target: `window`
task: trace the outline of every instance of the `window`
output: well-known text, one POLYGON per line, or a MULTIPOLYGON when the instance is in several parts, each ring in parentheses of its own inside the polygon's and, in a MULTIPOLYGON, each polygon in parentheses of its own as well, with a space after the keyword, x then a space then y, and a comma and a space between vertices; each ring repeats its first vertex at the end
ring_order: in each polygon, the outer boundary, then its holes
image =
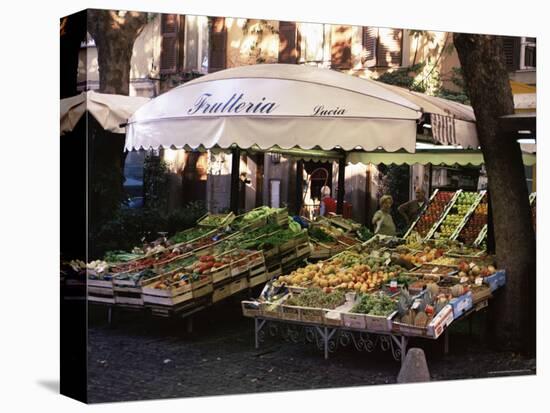
POLYGON ((331 59, 330 40, 331 42, 331 27, 327 24, 303 23, 299 23, 298 29, 301 36, 300 52, 299 63, 303 63, 316 65, 320 67, 330 67, 331 59))
POLYGON ((521 41, 520 60, 520 69, 532 69, 536 68, 536 38, 530 37, 522 37, 521 41))
POLYGON ((191 16, 187 15, 185 18, 185 44, 183 69, 187 72, 194 71, 202 73, 208 73, 208 18, 205 16, 191 16))
POLYGON ((403 29, 363 27, 363 45, 362 62, 365 67, 400 67, 402 63, 403 35, 403 29))
POLYGON ((509 71, 536 69, 536 38, 530 37, 521 37, 501 36, 504 56, 506 66, 509 71))

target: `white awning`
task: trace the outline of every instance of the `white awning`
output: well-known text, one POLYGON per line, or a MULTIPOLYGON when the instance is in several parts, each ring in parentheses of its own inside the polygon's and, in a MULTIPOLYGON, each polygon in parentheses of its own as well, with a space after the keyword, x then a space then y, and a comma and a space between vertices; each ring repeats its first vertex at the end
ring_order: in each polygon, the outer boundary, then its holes
POLYGON ((357 148, 372 150, 379 148, 392 152, 399 150, 414 152, 417 122, 422 114, 419 106, 382 86, 379 82, 357 78, 332 70, 300 65, 274 64, 261 64, 228 69, 201 77, 164 93, 143 106, 128 121, 125 150, 154 148, 213 147, 227 148, 235 144, 244 149, 256 146, 263 150, 277 146, 283 149, 297 148, 308 149, 318 147, 324 150, 339 148, 346 150, 357 148))
POLYGON ((75 96, 60 100, 60 127, 62 135, 73 130, 80 119, 87 110, 101 125, 106 130, 117 133, 125 133, 125 129, 119 126, 127 121, 137 109, 150 100, 150 98, 98 93, 91 91, 87 91, 75 96))

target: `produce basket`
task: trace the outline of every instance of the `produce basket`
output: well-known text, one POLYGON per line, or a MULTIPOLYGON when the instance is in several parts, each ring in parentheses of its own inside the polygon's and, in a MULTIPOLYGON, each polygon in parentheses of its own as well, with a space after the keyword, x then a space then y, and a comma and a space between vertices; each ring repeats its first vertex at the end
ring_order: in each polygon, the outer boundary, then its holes
POLYGON ((231 295, 231 280, 220 285, 214 286, 212 296, 212 302, 215 303, 228 297, 231 295))
POLYGON ((197 223, 198 226, 210 227, 215 228, 224 227, 232 223, 235 218, 234 212, 231 212, 227 214, 207 214, 199 219, 197 223))
POLYGON ((150 283, 143 286, 143 300, 145 305, 150 304, 154 304, 166 306, 175 306, 177 305, 193 299, 193 294, 191 284, 187 283, 186 285, 175 287, 162 289, 154 287, 158 282, 164 280, 166 276, 160 276, 150 280, 150 283))

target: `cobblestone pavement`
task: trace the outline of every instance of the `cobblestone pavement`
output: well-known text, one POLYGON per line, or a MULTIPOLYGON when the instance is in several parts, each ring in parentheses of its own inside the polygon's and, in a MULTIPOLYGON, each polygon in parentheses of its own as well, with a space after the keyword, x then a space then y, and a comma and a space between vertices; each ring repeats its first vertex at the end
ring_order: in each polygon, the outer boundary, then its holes
MULTIPOLYGON (((237 301, 229 300, 195 315, 193 333, 187 333, 185 320, 154 318, 141 313, 116 312, 111 327, 106 322, 106 310, 91 307, 88 355, 89 398, 91 403, 182 397, 190 397, 273 391, 299 390, 395 383, 400 366, 393 358, 390 351, 359 352, 352 346, 338 349, 325 360, 322 352, 314 344, 285 342, 282 338, 267 338, 258 351, 254 347, 254 320, 243 318, 237 301)), ((443 356, 442 341, 420 340, 409 345, 425 348, 432 380, 438 380, 490 377, 524 374, 535 374, 535 360, 528 360, 510 353, 494 353, 479 345, 477 337, 468 335, 458 323, 450 339, 451 353, 443 356)))

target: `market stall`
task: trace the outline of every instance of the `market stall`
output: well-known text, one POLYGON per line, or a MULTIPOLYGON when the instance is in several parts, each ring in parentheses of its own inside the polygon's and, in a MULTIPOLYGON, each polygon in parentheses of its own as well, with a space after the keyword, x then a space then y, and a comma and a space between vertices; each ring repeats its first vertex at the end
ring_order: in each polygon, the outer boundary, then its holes
POLYGON ((461 320, 486 307, 494 291, 503 286, 506 280, 504 270, 496 270, 492 257, 475 248, 464 249, 461 244, 450 241, 419 241, 377 236, 364 244, 350 248, 328 260, 301 267, 289 274, 281 276, 268 283, 257 300, 242 302, 243 315, 254 318, 256 348, 267 334, 274 335, 279 332, 297 342, 302 335, 306 342, 316 343, 324 352, 325 358, 338 347, 353 344, 359 350, 373 351, 378 345, 382 350, 391 350, 395 359, 403 361, 409 338, 437 339, 444 334, 451 323, 461 320))

